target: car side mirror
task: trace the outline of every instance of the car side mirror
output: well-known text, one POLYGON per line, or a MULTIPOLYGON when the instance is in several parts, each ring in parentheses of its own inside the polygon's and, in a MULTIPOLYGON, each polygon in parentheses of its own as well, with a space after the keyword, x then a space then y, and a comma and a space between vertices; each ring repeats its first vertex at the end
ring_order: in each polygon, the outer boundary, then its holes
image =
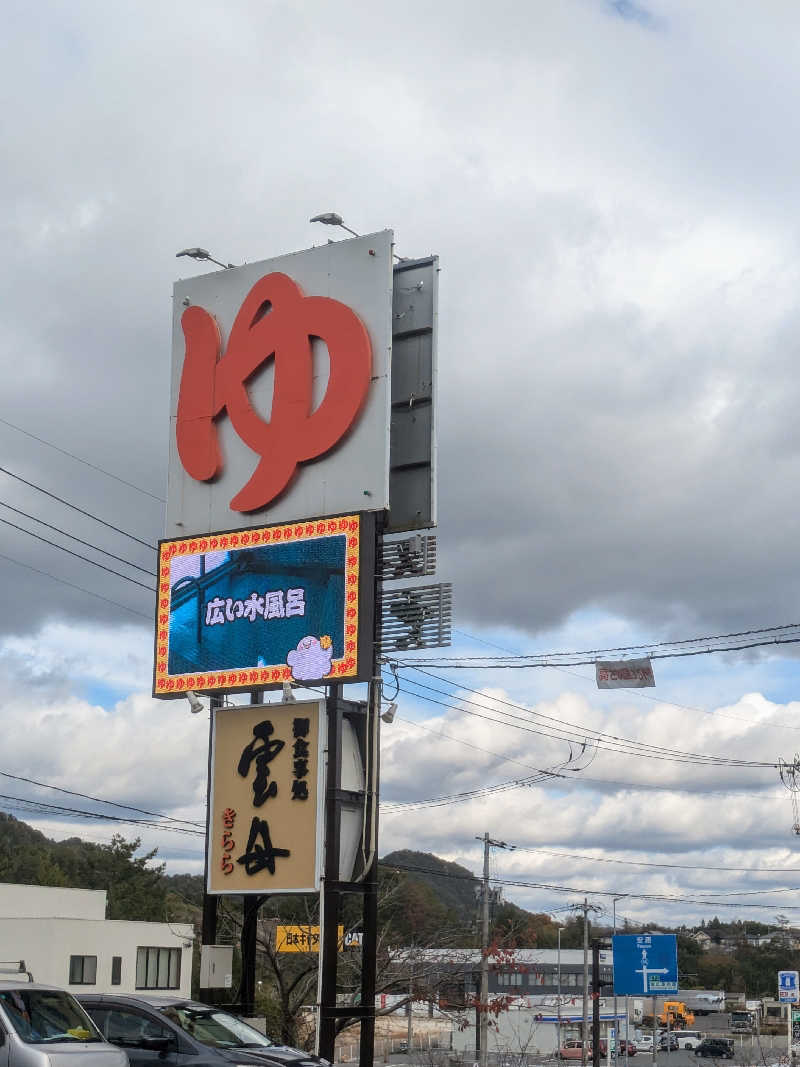
POLYGON ((138 1047, 144 1050, 161 1053, 165 1053, 176 1047, 172 1038, 168 1036, 162 1036, 160 1037, 143 1037, 138 1044, 138 1047))

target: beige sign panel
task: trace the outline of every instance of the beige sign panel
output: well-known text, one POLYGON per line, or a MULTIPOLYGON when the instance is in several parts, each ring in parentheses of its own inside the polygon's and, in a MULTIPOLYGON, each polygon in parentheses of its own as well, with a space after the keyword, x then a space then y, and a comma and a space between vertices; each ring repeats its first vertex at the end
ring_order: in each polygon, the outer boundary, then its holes
POLYGON ((214 712, 209 830, 208 892, 214 894, 313 892, 319 889, 323 828, 323 761, 324 701, 227 707, 214 712))

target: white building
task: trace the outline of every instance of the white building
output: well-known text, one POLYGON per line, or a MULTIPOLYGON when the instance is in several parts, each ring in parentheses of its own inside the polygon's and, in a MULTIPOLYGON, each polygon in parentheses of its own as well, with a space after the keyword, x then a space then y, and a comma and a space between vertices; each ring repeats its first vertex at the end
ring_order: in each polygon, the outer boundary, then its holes
POLYGON ((145 990, 169 991, 185 997, 190 997, 194 934, 191 924, 106 920, 106 891, 0 883, 0 959, 5 967, 22 959, 36 981, 65 988, 74 993, 87 992, 135 993, 145 990))
MULTIPOLYGON (((553 1055, 559 1047, 559 1018, 557 1004, 552 997, 525 998, 525 1003, 512 1003, 509 1008, 491 1017, 487 1035, 489 1053, 553 1055)), ((619 1010, 615 1015, 613 999, 600 999, 600 1038, 607 1042, 611 1028, 626 1037, 628 1025, 624 1009, 624 998, 619 998, 619 1010)), ((580 1039, 582 1027, 582 1008, 576 1008, 573 1002, 562 1002, 560 1040, 580 1039)), ((464 1025, 452 1031, 452 1049, 463 1053, 473 1050, 476 1042, 474 1012, 467 1012, 464 1025)), ((589 1002, 589 1033, 591 1036, 592 1006, 589 1002)))

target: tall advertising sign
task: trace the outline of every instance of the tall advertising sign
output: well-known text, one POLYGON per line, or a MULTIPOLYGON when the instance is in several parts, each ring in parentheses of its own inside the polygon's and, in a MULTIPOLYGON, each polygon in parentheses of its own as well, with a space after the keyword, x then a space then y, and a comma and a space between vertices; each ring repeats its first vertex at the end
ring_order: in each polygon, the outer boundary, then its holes
POLYGON ((176 538, 361 511, 383 511, 389 508, 390 368, 392 341, 392 232, 383 232, 181 281, 174 286, 170 453, 166 537, 176 538))
POLYGON ((209 817, 208 894, 312 892, 319 890, 323 817, 322 755, 324 728, 324 700, 218 709, 214 714, 212 741, 212 762, 209 817))

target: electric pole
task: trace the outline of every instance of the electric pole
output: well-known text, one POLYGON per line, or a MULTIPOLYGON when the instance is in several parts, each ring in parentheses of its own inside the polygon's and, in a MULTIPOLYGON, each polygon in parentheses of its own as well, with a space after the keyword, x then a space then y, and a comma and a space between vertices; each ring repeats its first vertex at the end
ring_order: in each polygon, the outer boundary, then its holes
POLYGON ((581 1034, 582 1042, 582 1067, 587 1067, 589 1030, 588 1005, 588 973, 589 969, 588 958, 588 912, 601 910, 596 907, 587 903, 589 899, 585 898, 583 904, 579 906, 583 913, 583 989, 582 1012, 582 1030, 581 1034))
POLYGON ((489 916, 489 850, 491 846, 502 848, 510 847, 504 842, 492 840, 486 831, 483 836, 475 839, 482 841, 484 846, 482 890, 481 956, 479 1013, 479 1067, 488 1067, 488 984, 489 916))

